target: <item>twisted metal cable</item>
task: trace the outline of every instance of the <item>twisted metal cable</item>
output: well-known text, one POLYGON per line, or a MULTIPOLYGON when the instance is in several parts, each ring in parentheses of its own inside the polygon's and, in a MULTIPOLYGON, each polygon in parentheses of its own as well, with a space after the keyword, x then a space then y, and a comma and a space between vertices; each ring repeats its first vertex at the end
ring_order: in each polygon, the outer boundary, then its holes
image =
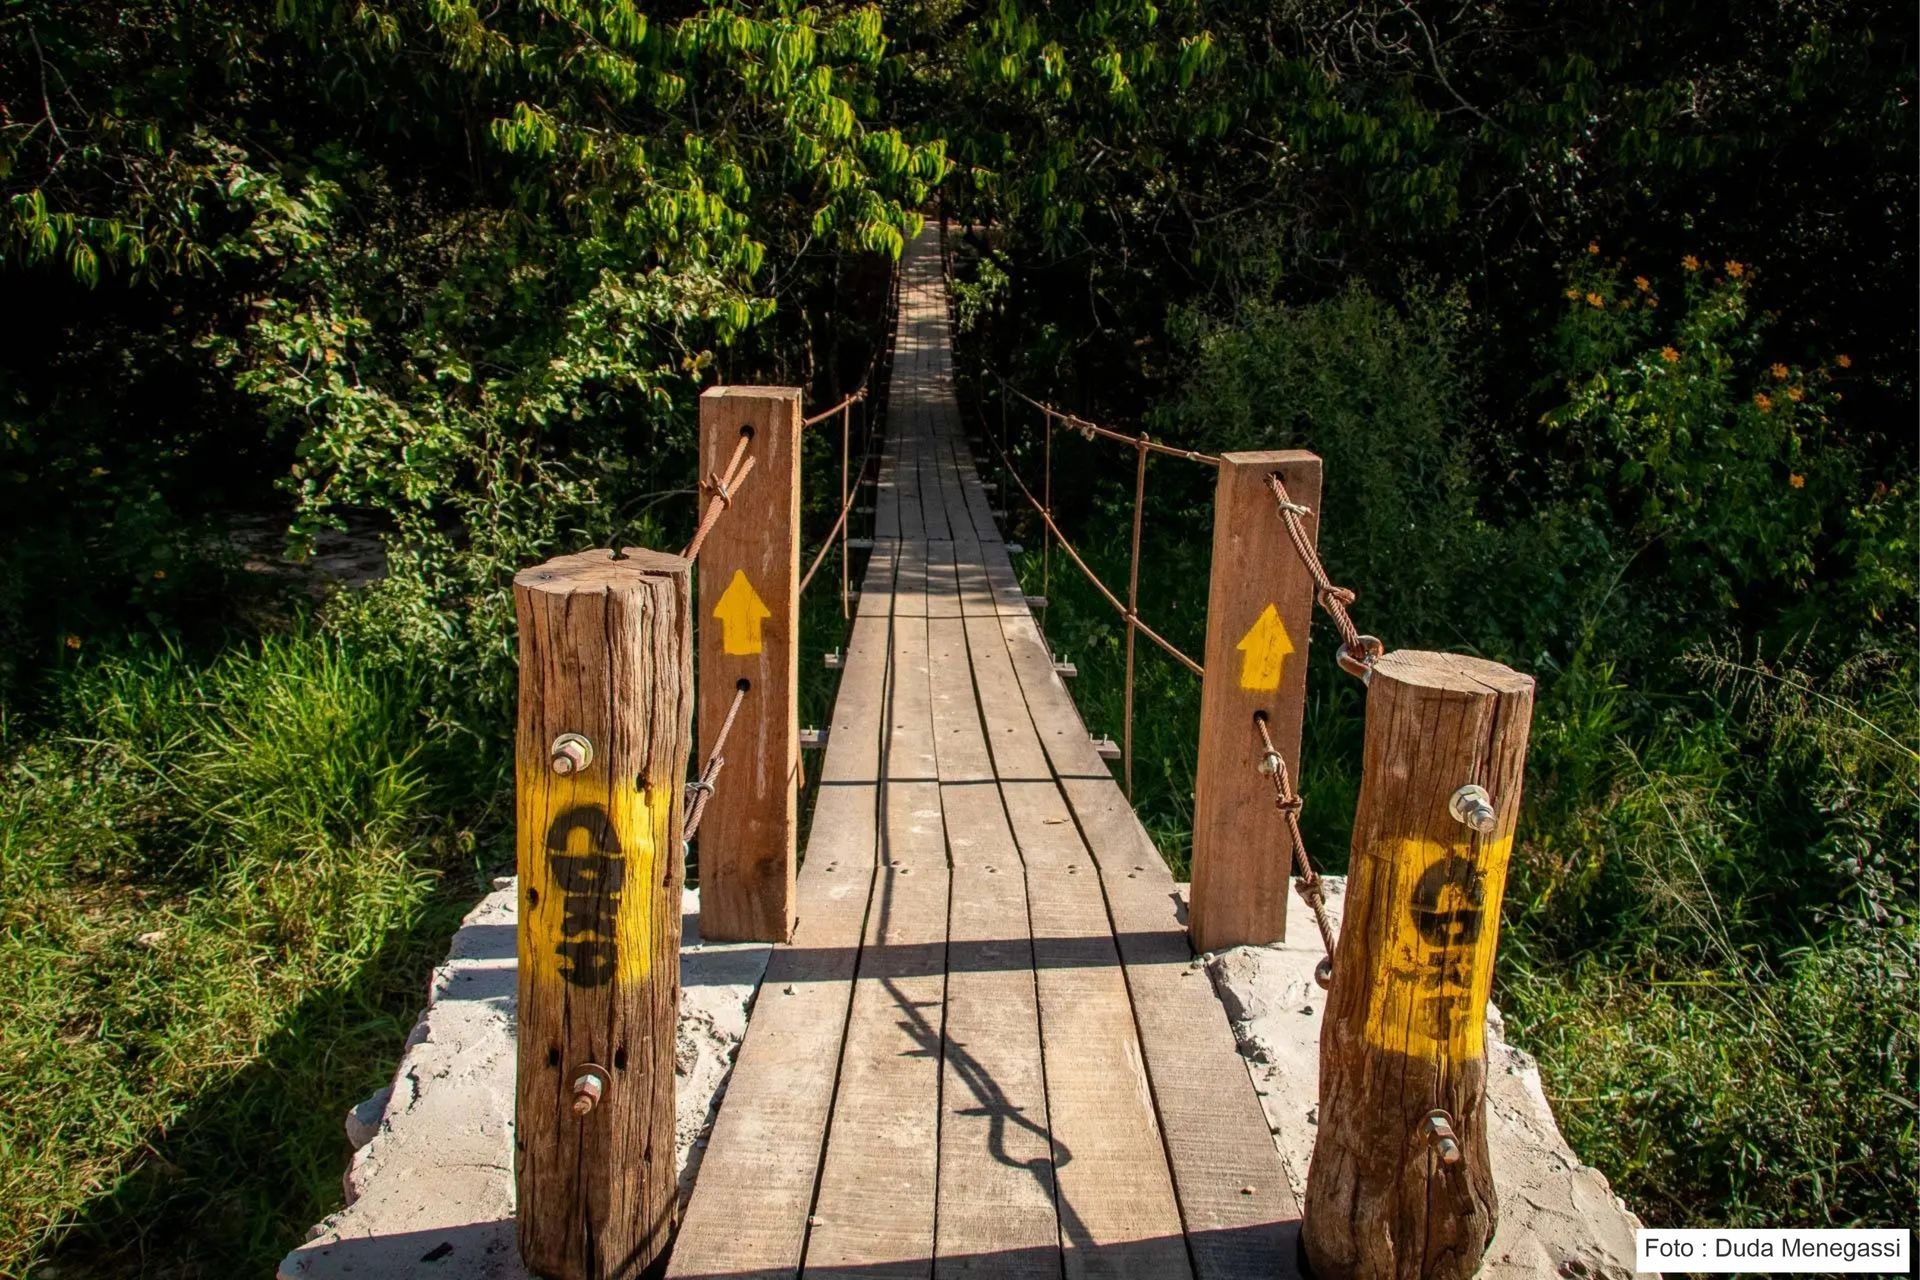
POLYGON ((1303 802, 1294 788, 1284 759, 1271 738, 1265 712, 1256 712, 1254 720, 1264 751, 1257 768, 1272 779, 1276 807, 1287 826, 1296 873, 1295 889, 1312 911, 1327 957, 1315 974, 1323 987, 1330 981, 1335 940, 1327 912, 1324 885, 1309 858, 1299 820, 1303 802))
POLYGON ((1157 645, 1196 676, 1204 677, 1204 668, 1143 621, 1119 599, 1091 569, 1073 545, 1061 531, 1051 515, 1036 498, 1012 464, 1004 448, 996 440, 995 447, 1008 474, 1064 551, 1087 579, 1127 623, 1157 645))
POLYGON ((1221 464, 1218 456, 1198 451, 1181 449, 1151 439, 1144 435, 1133 435, 1094 423, 1034 398, 1018 388, 996 371, 988 369, 988 373, 1010 394, 1089 439, 1096 437, 1108 439, 1131 447, 1216 467, 1221 464))
POLYGON ((1364 681, 1370 677, 1374 662, 1384 653, 1384 643, 1376 637, 1359 632, 1349 613, 1349 608, 1358 596, 1352 590, 1337 586, 1331 580, 1312 542, 1306 535, 1302 517, 1312 513, 1310 508, 1291 499, 1280 476, 1275 473, 1268 476, 1268 487, 1275 497, 1278 510, 1290 539, 1314 582, 1317 602, 1326 610, 1343 640, 1337 659, 1342 669, 1364 681))
POLYGON ((723 751, 749 687, 744 681, 736 689, 734 697, 699 777, 687 785, 684 803, 687 810, 682 839, 689 841, 693 839, 701 823, 709 801, 714 793, 716 781, 725 763, 723 751))
POLYGON ((733 497, 754 467, 755 459, 747 454, 752 436, 743 432, 723 476, 709 478, 702 486, 712 493, 706 510, 689 543, 682 553, 683 558, 691 560, 696 557, 723 511, 729 508, 733 497))
POLYGON ((867 382, 875 366, 871 362, 856 389, 830 408, 804 419, 802 423, 803 429, 812 427, 848 409, 854 404, 865 399, 869 393, 867 382))

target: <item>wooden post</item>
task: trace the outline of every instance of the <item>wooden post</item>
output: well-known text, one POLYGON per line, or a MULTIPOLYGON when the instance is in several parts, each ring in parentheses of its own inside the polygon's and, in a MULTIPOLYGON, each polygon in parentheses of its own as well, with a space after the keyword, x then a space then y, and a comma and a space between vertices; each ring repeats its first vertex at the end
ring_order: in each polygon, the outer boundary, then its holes
POLYGON ((754 469, 698 554, 700 699, 698 742, 702 759, 711 750, 741 680, 750 686, 725 749, 726 764, 698 835, 702 935, 711 941, 786 941, 795 922, 799 750, 797 653, 799 556, 801 389, 715 386, 700 401, 701 475, 723 473, 745 432, 754 469))
POLYGON ((1303 1238, 1312 1271, 1321 1280, 1390 1277, 1465 1280, 1478 1269, 1497 1217, 1485 1126, 1485 1025, 1506 872, 1518 815, 1534 680, 1499 664, 1471 657, 1402 651, 1378 659, 1369 684, 1362 779, 1341 933, 1321 1040, 1319 1118, 1304 1210, 1303 1238))
POLYGON ((518 1234, 522 1257, 532 1272, 558 1280, 621 1280, 641 1274, 666 1248, 676 1215, 675 1070, 682 881, 682 802, 692 711, 690 566, 678 556, 631 548, 618 560, 606 549, 560 557, 515 576, 520 666, 516 767, 516 814, 519 885, 518 1054, 515 1139, 518 1234))
POLYGON ((1288 451, 1223 454, 1218 473, 1195 797, 1190 920, 1191 942, 1197 951, 1280 941, 1285 936, 1291 853, 1269 779, 1258 770, 1264 749, 1253 721, 1264 710, 1274 742, 1295 779, 1300 778, 1299 757, 1305 698, 1308 637, 1314 604, 1312 579, 1288 535, 1267 478, 1278 472, 1292 499, 1312 509, 1302 520, 1309 540, 1317 540, 1322 462, 1312 452, 1288 451))

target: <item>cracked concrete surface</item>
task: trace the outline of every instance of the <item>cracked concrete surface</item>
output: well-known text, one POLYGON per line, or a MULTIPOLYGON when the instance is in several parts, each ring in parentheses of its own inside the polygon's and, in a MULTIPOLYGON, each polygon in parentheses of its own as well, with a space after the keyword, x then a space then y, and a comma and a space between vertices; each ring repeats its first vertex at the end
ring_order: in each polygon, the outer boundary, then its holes
MULTIPOLYGON (((1496 1234, 1479 1275, 1490 1280, 1579 1280, 1584 1277, 1626 1280, 1633 1275, 1635 1217, 1614 1194, 1602 1173, 1580 1162, 1558 1131, 1533 1058, 1505 1042, 1503 1020, 1490 1007, 1488 1049, 1488 1136, 1500 1216, 1496 1234)), ((1309 911, 1296 895, 1289 896, 1288 942, 1269 947, 1237 947, 1202 958, 1229 1017, 1274 1134, 1288 1178, 1302 1200, 1318 1120, 1319 1040, 1326 998, 1312 976, 1322 948, 1309 911)), ((1344 898, 1344 877, 1325 877, 1336 931, 1344 898)))
MULTIPOLYGON (((515 1084, 516 887, 507 877, 468 914, 429 985, 428 1004, 407 1041, 393 1084, 351 1109, 344 1122, 355 1151, 345 1176, 346 1208, 322 1221, 279 1267, 282 1280, 328 1280, 333 1277, 458 1277, 462 1280, 528 1280, 515 1240, 512 1131, 515 1084)), ((678 1101, 676 1144, 684 1200, 769 953, 765 944, 703 945, 698 935, 698 891, 688 890, 683 900, 682 995, 676 1050, 678 1101)))

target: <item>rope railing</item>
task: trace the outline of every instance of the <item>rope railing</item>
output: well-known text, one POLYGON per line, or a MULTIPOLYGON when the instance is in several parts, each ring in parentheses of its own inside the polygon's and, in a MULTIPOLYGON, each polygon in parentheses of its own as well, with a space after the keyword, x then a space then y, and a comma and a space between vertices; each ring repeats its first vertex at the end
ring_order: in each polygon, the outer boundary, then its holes
POLYGON ((1095 423, 1038 399, 1021 390, 996 371, 989 369, 989 373, 1010 394, 1088 439, 1104 438, 1133 448, 1216 467, 1221 464, 1218 456, 1199 451, 1178 448, 1153 439, 1145 434, 1134 435, 1095 423))
POLYGON ((735 695, 698 778, 687 785, 685 801, 686 815, 683 830, 683 840, 691 841, 697 832, 725 761, 724 749, 750 686, 743 680, 736 688, 735 695))
POLYGON ((1312 512, 1305 505, 1292 501, 1279 474, 1270 474, 1267 484, 1275 496, 1277 508, 1293 545, 1314 582, 1316 600, 1329 615, 1343 642, 1336 659, 1341 669, 1365 681, 1370 675, 1374 664, 1384 651, 1384 644, 1379 638, 1359 632, 1349 613, 1349 606, 1358 598, 1353 591, 1333 584, 1311 540, 1307 538, 1301 517, 1312 512))
POLYGON ((686 560, 695 559, 722 513, 730 507, 734 496, 754 468, 755 459, 747 453, 752 437, 750 433, 743 431, 724 475, 710 477, 701 487, 711 493, 707 508, 682 554, 686 560))
POLYGON ((1316 968, 1316 981, 1324 988, 1330 986, 1335 938, 1327 911, 1324 885, 1309 858, 1299 819, 1304 802, 1293 786, 1284 758, 1273 742, 1265 712, 1257 712, 1253 720, 1264 749, 1256 769, 1271 778, 1277 811, 1281 814, 1289 835, 1292 857, 1296 870, 1295 889, 1313 913, 1325 954, 1316 968))
POLYGON ((802 422, 803 429, 812 427, 850 409, 852 405, 865 399, 868 393, 867 380, 872 370, 871 365, 867 375, 863 375, 861 382, 856 389, 830 408, 806 418, 802 422))
POLYGON ((1130 628, 1138 630, 1196 676, 1204 676, 1204 670, 1200 664, 1139 618, 1137 611, 1130 609, 1093 571, 1018 473, 1004 449, 996 444, 996 448, 1016 485, 1053 537, 1090 583, 1128 624, 1130 628))
POLYGON ((848 523, 859 492, 851 483, 852 476, 866 477, 877 437, 876 422, 884 410, 896 336, 900 275, 897 264, 890 273, 883 333, 855 389, 836 404, 803 420, 802 429, 811 428, 837 415, 841 418, 840 449, 840 503, 835 520, 799 581, 798 593, 804 593, 819 571, 838 538, 840 547, 841 599, 843 617, 851 616, 848 523), (853 406, 866 403, 863 453, 858 472, 850 472, 851 423, 853 406))

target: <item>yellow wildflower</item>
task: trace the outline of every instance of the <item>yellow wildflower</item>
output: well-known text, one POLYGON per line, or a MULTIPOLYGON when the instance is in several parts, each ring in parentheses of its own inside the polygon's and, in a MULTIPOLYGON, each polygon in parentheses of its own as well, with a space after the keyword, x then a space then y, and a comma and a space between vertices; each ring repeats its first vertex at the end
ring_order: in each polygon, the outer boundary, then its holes
POLYGON ((1773 406, 1771 398, 1764 393, 1756 393, 1753 398, 1753 403, 1763 413, 1770 411, 1773 406))
POLYGON ((1722 265, 1728 276, 1735 279, 1740 279, 1746 274, 1746 266, 1737 260, 1729 260, 1722 265))
POLYGON ((1578 301, 1580 297, 1580 291, 1576 288, 1570 287, 1565 291, 1565 296, 1570 300, 1578 301))
POLYGON ((1789 477, 1789 483, 1792 488, 1797 489, 1802 489, 1805 485, 1805 478, 1802 474, 1796 473, 1792 473, 1789 477))
POLYGON ((1655 296, 1650 295, 1646 300, 1645 305, 1650 309, 1657 309, 1659 304, 1659 299, 1655 296))
POLYGON ((1771 365, 1770 371, 1773 378, 1777 381, 1784 381, 1788 376, 1788 370, 1784 363, 1776 362, 1771 365))
POLYGON ((1701 263, 1697 256, 1690 254, 1686 254, 1682 260, 1682 264, 1685 270, 1692 272, 1696 272, 1701 268, 1701 263))
POLYGON ((1591 307, 1598 309, 1604 307, 1605 301, 1603 297, 1597 292, 1590 292, 1586 294, 1586 300, 1591 307))
POLYGON ((1587 248, 1587 252, 1591 255, 1598 255, 1600 252, 1600 246, 1597 240, 1590 242, 1587 248))
POLYGON ((166 579, 168 573, 163 569, 155 569, 152 573, 152 578, 157 581, 166 579))
POLYGON ((1643 275, 1634 277, 1634 282, 1637 289, 1643 293, 1649 292, 1651 287, 1649 279, 1643 275))
POLYGON ((1669 345, 1663 347, 1660 354, 1665 361, 1669 363, 1677 363, 1680 358, 1680 353, 1673 347, 1669 345))
POLYGON ((1797 403, 1801 402, 1804 397, 1804 392, 1802 388, 1798 386, 1794 386, 1787 389, 1786 393, 1790 401, 1797 403))
POLYGON ((76 634, 69 634, 66 636, 65 641, 66 647, 73 650, 79 649, 82 643, 81 638, 76 634))
POLYGON ((1842 369, 1846 369, 1851 367, 1852 363, 1850 356, 1844 353, 1840 353, 1835 358, 1835 364, 1842 369))

